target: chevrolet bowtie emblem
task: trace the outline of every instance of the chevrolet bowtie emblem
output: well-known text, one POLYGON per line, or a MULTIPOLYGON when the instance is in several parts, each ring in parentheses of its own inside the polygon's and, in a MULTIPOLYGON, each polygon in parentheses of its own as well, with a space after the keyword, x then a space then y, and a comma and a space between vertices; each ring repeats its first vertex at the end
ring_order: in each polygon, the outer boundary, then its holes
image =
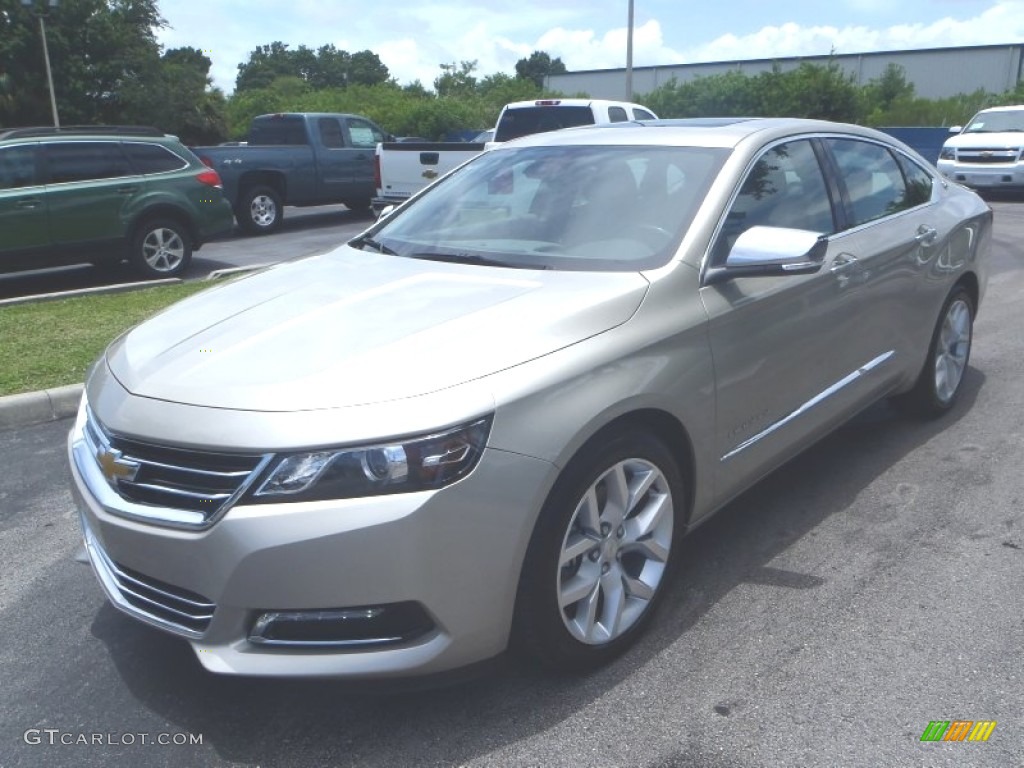
POLYGON ((422 172, 422 177, 428 179, 434 179, 438 177, 439 173, 435 170, 431 169, 427 169, 422 172))
POLYGON ((111 448, 105 448, 98 451, 96 455, 96 459, 103 474, 109 484, 114 487, 119 479, 130 481, 134 480, 140 467, 138 463, 124 458, 121 451, 111 448))

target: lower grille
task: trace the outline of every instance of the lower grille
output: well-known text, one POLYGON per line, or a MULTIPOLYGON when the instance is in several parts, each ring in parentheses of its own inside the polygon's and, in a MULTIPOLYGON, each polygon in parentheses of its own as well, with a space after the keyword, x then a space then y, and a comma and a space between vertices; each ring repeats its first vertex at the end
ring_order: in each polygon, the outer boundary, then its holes
POLYGON ((163 629, 194 638, 200 637, 207 630, 216 607, 212 601, 196 593, 164 583, 118 564, 109 557, 91 532, 86 527, 86 543, 92 563, 100 580, 114 604, 126 613, 163 629))

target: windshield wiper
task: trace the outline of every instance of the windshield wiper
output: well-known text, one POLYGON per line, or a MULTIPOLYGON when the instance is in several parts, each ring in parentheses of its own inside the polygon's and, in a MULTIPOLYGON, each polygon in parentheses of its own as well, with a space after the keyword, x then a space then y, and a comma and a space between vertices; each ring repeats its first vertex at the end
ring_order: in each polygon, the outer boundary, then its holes
POLYGON ((392 256, 398 256, 397 252, 380 242, 376 240, 370 235, 364 235, 351 241, 349 245, 362 249, 368 246, 379 253, 392 256))
POLYGON ((510 263, 502 260, 473 253, 418 252, 405 255, 410 258, 451 263, 465 263, 514 269, 526 269, 547 270, 552 268, 548 265, 534 264, 510 263))

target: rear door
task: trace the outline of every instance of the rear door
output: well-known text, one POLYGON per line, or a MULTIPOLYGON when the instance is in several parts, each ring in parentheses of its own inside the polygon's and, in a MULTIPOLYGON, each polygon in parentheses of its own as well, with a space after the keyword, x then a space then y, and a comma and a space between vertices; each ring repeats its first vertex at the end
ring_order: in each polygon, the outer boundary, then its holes
POLYGON ((47 173, 47 192, 53 245, 71 248, 94 248, 122 243, 127 236, 134 199, 141 194, 141 177, 135 174, 118 141, 91 140, 42 143, 47 173))
POLYGON ((49 245, 47 200, 38 167, 39 148, 37 142, 0 147, 0 265, 13 258, 15 254, 39 250, 49 245))

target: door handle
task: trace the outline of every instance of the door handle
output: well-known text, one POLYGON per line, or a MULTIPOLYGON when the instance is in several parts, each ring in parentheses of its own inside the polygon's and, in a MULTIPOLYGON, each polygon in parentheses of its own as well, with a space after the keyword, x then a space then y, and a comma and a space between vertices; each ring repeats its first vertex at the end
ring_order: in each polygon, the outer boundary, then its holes
POLYGON ((937 230, 933 227, 922 225, 918 229, 915 239, 921 246, 929 246, 934 243, 938 236, 937 230))
POLYGON ((23 200, 16 202, 16 208, 23 209, 33 209, 39 207, 41 204, 41 200, 37 198, 31 198, 23 200))
POLYGON ((856 266, 858 261, 857 257, 851 254, 845 253, 840 253, 835 258, 832 263, 830 270, 833 274, 840 275, 853 270, 856 266))
POLYGON ((138 186, 123 186, 117 188, 117 194, 133 194, 138 191, 138 186))

